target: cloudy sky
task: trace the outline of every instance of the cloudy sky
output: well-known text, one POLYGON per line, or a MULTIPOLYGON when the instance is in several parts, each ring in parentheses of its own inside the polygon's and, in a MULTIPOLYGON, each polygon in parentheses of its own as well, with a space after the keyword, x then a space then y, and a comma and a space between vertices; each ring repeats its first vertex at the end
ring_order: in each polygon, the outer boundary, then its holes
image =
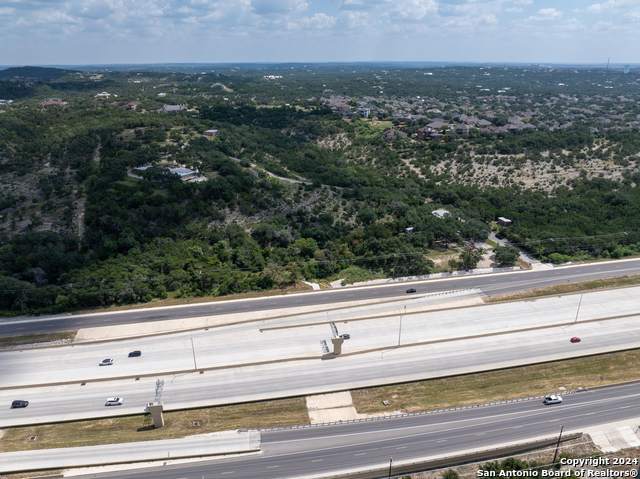
POLYGON ((607 0, 599 2, 576 0, 201 0, 0 0, 0 65, 140 63, 237 62, 416 61, 487 62, 534 62, 605 63, 610 56, 612 63, 640 63, 640 0, 607 0))

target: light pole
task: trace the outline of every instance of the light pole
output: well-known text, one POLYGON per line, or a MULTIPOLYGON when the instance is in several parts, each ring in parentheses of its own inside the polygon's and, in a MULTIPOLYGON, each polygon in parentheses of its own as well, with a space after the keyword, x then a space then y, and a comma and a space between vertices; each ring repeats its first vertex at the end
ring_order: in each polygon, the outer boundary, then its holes
POLYGON ((391 478, 392 469, 392 465, 393 461, 392 457, 390 457, 389 472, 388 477, 391 478))
MULTIPOLYGON (((403 314, 401 313, 400 317, 399 334, 398 343, 398 347, 400 346, 401 342, 401 334, 402 322, 403 314)), ((404 313, 406 316, 406 304, 404 307, 404 313)))

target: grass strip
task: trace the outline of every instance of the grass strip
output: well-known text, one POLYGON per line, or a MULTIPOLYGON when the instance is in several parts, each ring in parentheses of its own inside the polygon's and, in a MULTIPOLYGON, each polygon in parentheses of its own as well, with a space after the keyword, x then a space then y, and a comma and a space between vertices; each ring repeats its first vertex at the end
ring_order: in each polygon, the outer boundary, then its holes
POLYGON ((0 337, 0 349, 14 347, 14 346, 29 345, 40 343, 44 343, 61 340, 73 340, 77 334, 77 330, 73 330, 71 331, 65 331, 19 335, 12 336, 0 337))
POLYGON ((410 412, 462 406, 532 396, 554 392, 563 392, 559 388, 564 387, 566 391, 640 379, 640 349, 626 351, 502 370, 438 379, 414 382, 352 391, 353 404, 361 414, 397 411, 410 412), (388 401, 389 405, 383 405, 382 401, 388 401))
POLYGON ((53 424, 6 428, 0 441, 0 452, 98 445, 179 438, 200 434, 239 429, 304 424, 310 424, 304 397, 217 407, 169 412, 164 412, 165 426, 156 430, 149 414, 53 424), (38 436, 36 441, 27 441, 28 436, 38 436), (193 425, 198 420, 199 425, 193 425))

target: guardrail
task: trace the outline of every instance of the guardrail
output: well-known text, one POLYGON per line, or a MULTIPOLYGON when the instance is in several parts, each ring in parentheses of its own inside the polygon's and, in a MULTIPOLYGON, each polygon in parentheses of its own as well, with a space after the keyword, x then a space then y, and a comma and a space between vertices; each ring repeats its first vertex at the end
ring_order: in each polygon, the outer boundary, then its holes
MULTIPOLYGON (((415 412, 363 418, 344 420, 339 421, 277 427, 241 429, 241 431, 272 431, 294 429, 318 427, 323 426, 340 425, 356 423, 419 416, 477 408, 505 404, 521 402, 544 398, 549 394, 540 395, 521 398, 463 406, 415 412)), ((576 390, 564 391, 560 394, 564 396, 589 391, 585 388, 576 390)))

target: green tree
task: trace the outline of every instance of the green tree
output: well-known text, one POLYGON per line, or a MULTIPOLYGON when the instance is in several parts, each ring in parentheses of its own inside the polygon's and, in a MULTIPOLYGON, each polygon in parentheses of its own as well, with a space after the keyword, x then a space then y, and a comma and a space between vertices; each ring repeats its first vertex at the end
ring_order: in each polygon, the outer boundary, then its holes
POLYGON ((502 265, 512 265, 518 260, 520 253, 519 248, 512 246, 496 246, 494 250, 495 256, 495 261, 502 265))
POLYGON ((474 248, 476 249, 465 248, 459 257, 460 264, 463 269, 467 270, 474 269, 482 258, 484 251, 482 248, 474 248))

